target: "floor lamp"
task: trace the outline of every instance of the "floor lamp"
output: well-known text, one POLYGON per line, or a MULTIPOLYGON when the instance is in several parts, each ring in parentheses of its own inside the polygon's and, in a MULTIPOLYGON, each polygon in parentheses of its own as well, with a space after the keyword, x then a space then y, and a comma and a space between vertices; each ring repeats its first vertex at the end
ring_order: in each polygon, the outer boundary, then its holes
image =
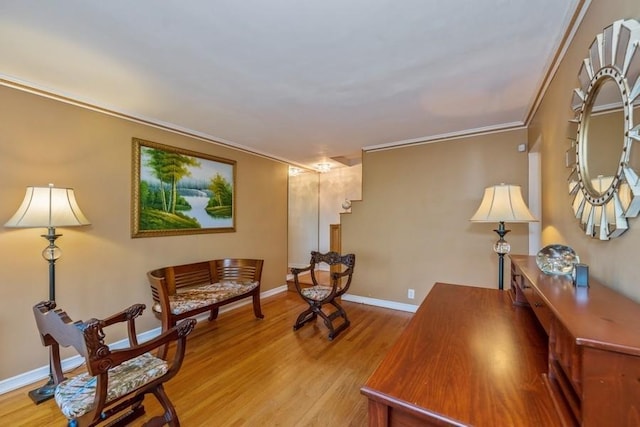
POLYGON ((526 222, 533 222, 537 221, 532 215, 522 197, 520 186, 503 184, 498 185, 486 188, 479 208, 470 220, 473 222, 487 222, 498 223, 498 229, 493 230, 499 235, 498 241, 494 245, 494 250, 498 255, 499 259, 498 270, 498 286, 501 291, 504 286, 504 255, 510 253, 510 244, 503 238, 510 230, 505 229, 505 222, 521 223, 526 222))
MULTIPOLYGON (((55 245, 55 240, 62 235, 56 233, 56 227, 73 227, 91 224, 80 209, 76 201, 73 189, 67 188, 55 188, 52 183, 47 187, 27 187, 25 196, 21 205, 13 216, 5 225, 6 227, 19 228, 47 228, 47 233, 41 236, 49 241, 49 245, 42 251, 42 255, 49 264, 49 301, 55 301, 55 262, 62 255, 62 251, 55 245)), ((55 389, 50 362, 49 371, 49 381, 43 386, 28 393, 31 399, 38 404, 52 397, 55 389)))

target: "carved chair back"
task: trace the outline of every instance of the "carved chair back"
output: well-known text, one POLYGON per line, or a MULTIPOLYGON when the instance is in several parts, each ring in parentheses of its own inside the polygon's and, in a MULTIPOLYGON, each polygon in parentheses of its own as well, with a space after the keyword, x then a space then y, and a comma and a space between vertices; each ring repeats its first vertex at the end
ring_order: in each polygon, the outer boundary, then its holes
POLYGON ((339 296, 347 292, 351 283, 355 264, 355 254, 350 254, 342 255, 336 252, 332 251, 323 254, 317 251, 312 251, 310 262, 310 276, 315 287, 323 284, 319 281, 317 273, 321 268, 323 263, 328 265, 330 269, 330 286, 334 287, 336 296, 339 296))

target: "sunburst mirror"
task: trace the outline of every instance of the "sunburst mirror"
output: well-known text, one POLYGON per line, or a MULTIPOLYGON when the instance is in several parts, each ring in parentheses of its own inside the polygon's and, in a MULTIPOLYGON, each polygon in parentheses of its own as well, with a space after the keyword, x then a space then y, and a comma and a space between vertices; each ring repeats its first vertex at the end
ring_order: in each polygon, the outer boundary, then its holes
POLYGON ((572 146, 567 153, 567 166, 573 168, 569 177, 569 191, 572 198, 572 209, 581 226, 587 235, 604 241, 619 236, 628 229, 628 218, 637 216, 640 210, 640 180, 638 174, 640 163, 640 151, 632 150, 634 143, 640 143, 640 126, 634 123, 634 114, 640 117, 640 23, 631 19, 617 21, 603 30, 593 41, 578 73, 579 87, 575 88, 572 101, 575 118, 571 121, 575 130, 570 137, 572 146))

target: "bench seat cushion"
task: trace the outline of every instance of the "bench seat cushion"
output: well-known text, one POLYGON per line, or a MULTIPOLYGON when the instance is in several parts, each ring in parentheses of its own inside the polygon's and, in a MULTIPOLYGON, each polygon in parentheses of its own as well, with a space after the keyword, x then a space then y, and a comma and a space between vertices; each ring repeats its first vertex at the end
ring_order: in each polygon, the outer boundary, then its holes
MULTIPOLYGON (((221 283, 210 284, 184 290, 178 290, 176 294, 169 297, 171 313, 177 315, 214 304, 249 292, 256 288, 260 283, 256 281, 226 281, 221 283)), ((155 303, 152 308, 155 312, 160 313, 162 309, 159 303, 155 303)))
MULTIPOLYGON (((148 353, 128 360, 108 371, 108 383, 107 402, 123 396, 165 374, 168 370, 167 362, 148 353)), ((87 373, 83 373, 60 383, 56 388, 54 395, 56 402, 67 419, 75 419, 90 411, 93 407, 96 391, 97 377, 92 377, 87 373)))

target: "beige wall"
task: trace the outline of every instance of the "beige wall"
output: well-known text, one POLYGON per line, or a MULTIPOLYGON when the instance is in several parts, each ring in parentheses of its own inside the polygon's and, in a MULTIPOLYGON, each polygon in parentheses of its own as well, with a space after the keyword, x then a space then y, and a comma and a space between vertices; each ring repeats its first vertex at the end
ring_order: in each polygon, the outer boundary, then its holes
POLYGON ((288 262, 290 267, 305 267, 309 265, 310 252, 318 250, 324 252, 329 251, 330 239, 330 225, 340 223, 341 214, 346 211, 342 207, 346 197, 350 200, 360 200, 362 191, 362 164, 347 166, 332 169, 327 173, 306 172, 289 177, 289 253, 288 262))
POLYGON ((362 192, 362 164, 358 164, 350 167, 346 166, 332 169, 330 172, 320 174, 320 190, 319 243, 318 247, 321 252, 329 251, 330 247, 330 224, 341 224, 342 213, 345 211, 342 205, 346 199, 353 200, 360 200, 362 192))
MULTIPOLYGON (((436 281, 497 288, 497 257, 492 248, 498 236, 493 230, 498 224, 471 223, 469 219, 479 206, 485 187, 502 183, 521 185, 526 199, 528 178, 527 153, 517 152, 517 146, 526 142, 526 130, 516 130, 437 143, 366 153, 363 164, 363 188, 362 201, 353 202, 351 215, 342 215, 342 250, 356 253, 356 271, 350 293, 355 295, 412 304, 420 303, 436 281), (415 288, 416 300, 407 299, 407 288, 415 288)), ((527 253, 528 229, 527 224, 508 224, 507 228, 513 230, 505 238, 512 244, 512 253, 527 253)))
MULTIPOLYGON (((637 252, 640 245, 640 218, 630 218, 629 223, 630 229, 619 238, 609 241, 599 241, 584 235, 570 208, 571 200, 567 191, 567 178, 570 170, 564 167, 565 152, 569 147, 567 138, 568 120, 572 118, 570 107, 572 91, 578 85, 577 78, 579 67, 596 35, 615 20, 640 17, 640 3, 636 0, 593 0, 535 116, 529 130, 529 140, 534 150, 541 152, 542 164, 542 222, 542 244, 561 243, 572 246, 580 256, 582 261, 590 266, 590 274, 601 281, 640 302, 640 288, 637 258, 637 252)), ((635 146, 632 151, 638 151, 640 147, 635 146)), ((614 143, 619 147, 621 143, 614 143)))
POLYGON ((319 188, 320 174, 316 172, 306 171, 297 175, 289 177, 288 236, 288 266, 302 268, 309 264, 310 252, 318 250, 319 230, 319 188))
MULTIPOLYGON (((253 257, 265 259, 262 291, 283 285, 287 267, 287 165, 267 159, 12 89, 0 86, 0 225, 7 221, 19 206, 28 185, 74 186, 78 203, 93 225, 82 228, 57 229, 63 236, 56 242, 64 253, 57 265, 57 302, 75 319, 106 316, 137 302, 146 303, 148 307, 139 327, 140 332, 156 328, 160 324, 149 312, 151 298, 145 275, 146 271, 160 266, 221 257, 253 257), (227 158, 237 160, 236 197, 236 233, 227 233, 131 239, 130 234, 132 137, 148 140, 227 158)), ((0 380, 47 364, 47 353, 40 343, 31 311, 32 305, 48 297, 48 269, 40 253, 47 243, 40 235, 47 231, 42 229, 11 229, 0 227, 0 265, 3 308, 0 312, 0 380)))

